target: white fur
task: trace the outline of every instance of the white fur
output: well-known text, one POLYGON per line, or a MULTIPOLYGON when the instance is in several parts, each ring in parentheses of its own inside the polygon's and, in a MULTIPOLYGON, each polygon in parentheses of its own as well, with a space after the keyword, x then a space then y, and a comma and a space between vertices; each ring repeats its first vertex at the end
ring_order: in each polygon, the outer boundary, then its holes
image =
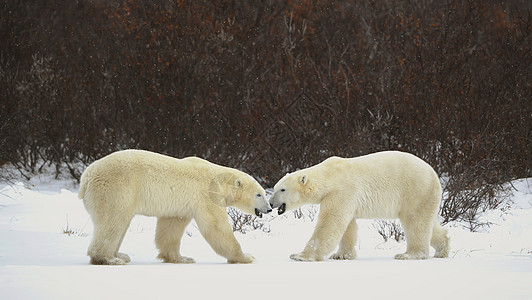
POLYGON ((286 175, 275 185, 273 194, 270 200, 272 207, 278 207, 285 203, 286 210, 295 209, 304 204, 320 204, 320 214, 314 233, 303 252, 290 256, 294 260, 315 261, 322 260, 339 245, 338 252, 332 255, 331 259, 356 259, 355 245, 357 238, 357 226, 356 219, 364 218, 388 219, 399 218, 407 238, 407 249, 406 253, 396 255, 395 259, 426 259, 429 255, 429 244, 436 249, 435 257, 447 257, 449 252, 449 240, 446 230, 441 227, 437 214, 441 198, 442 191, 437 174, 426 162, 411 154, 394 151, 387 151, 354 158, 346 158, 332 157, 315 166, 286 175))
POLYGON ((239 244, 235 238, 227 218, 225 206, 233 206, 251 214, 255 213, 255 209, 265 213, 269 212, 269 206, 265 199, 265 191, 252 177, 238 170, 217 165, 196 157, 178 159, 142 150, 126 150, 113 153, 91 164, 82 174, 79 195, 91 217, 94 224, 94 235, 88 251, 92 264, 124 264, 130 261, 128 256, 118 251, 131 220, 137 214, 158 217, 155 243, 160 252, 158 257, 165 262, 178 263, 191 263, 195 260, 180 255, 180 241, 186 226, 194 218, 201 233, 214 250, 220 255, 226 257, 230 263, 252 263, 254 258, 243 253, 239 244))

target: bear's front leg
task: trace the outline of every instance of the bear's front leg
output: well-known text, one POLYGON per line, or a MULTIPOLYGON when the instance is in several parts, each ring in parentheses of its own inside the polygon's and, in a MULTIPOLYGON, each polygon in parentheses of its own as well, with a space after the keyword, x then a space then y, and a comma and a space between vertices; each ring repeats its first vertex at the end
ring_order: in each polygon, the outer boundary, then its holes
MULTIPOLYGON (((320 208, 320 215, 314 232, 311 238, 302 252, 297 254, 292 254, 290 258, 297 261, 320 261, 324 260, 324 257, 333 251, 338 244, 348 225, 352 218, 346 218, 345 213, 340 209, 322 204, 320 208)), ((342 207, 340 204, 336 207, 342 207)))
POLYGON ((248 254, 243 253, 240 245, 234 236, 230 225, 227 219, 227 214, 224 208, 212 205, 207 207, 195 218, 196 222, 201 233, 216 253, 226 258, 228 262, 233 264, 238 263, 246 264, 254 262, 255 258, 248 254))

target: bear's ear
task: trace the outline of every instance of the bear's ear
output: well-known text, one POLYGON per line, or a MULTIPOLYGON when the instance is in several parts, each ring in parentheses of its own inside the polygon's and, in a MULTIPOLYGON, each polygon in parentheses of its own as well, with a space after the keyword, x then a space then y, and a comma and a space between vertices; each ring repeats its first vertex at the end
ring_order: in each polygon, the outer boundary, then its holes
POLYGON ((242 185, 242 183, 240 179, 236 179, 234 182, 234 186, 238 188, 240 188, 242 185))
POLYGON ((304 176, 300 176, 298 180, 301 185, 306 185, 308 183, 308 179, 306 175, 302 175, 304 176))

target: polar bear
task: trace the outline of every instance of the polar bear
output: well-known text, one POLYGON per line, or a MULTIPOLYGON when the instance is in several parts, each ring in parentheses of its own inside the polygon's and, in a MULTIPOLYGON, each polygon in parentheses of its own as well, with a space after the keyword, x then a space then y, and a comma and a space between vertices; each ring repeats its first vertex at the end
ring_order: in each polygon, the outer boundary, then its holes
POLYGON ((88 250, 91 264, 120 265, 130 262, 129 256, 118 251, 131 220, 137 214, 158 217, 156 229, 155 243, 160 252, 158 258, 167 263, 194 263, 193 259, 180 255, 180 240, 188 223, 194 218, 201 233, 216 253, 226 258, 229 263, 252 263, 255 258, 242 252, 241 247, 234 236, 227 217, 226 206, 233 206, 251 214, 261 215, 272 211, 265 197, 265 192, 258 182, 245 173, 234 169, 217 165, 196 157, 178 159, 151 152, 139 150, 126 150, 113 153, 92 163, 82 174, 79 195, 94 224, 94 235, 88 250))
POLYGON ((447 232, 440 224, 437 214, 441 200, 442 190, 437 174, 426 162, 411 154, 395 151, 385 151, 354 158, 331 157, 316 165, 284 176, 274 187, 274 192, 270 199, 271 206, 278 209, 278 213, 282 214, 287 210, 295 209, 304 204, 320 204, 320 212, 315 230, 302 253, 290 255, 292 259, 302 261, 321 261, 339 245, 337 252, 329 258, 340 260, 356 259, 355 245, 357 238, 357 219, 362 218, 390 219, 399 218, 405 232, 407 243, 406 253, 396 255, 395 259, 427 259, 429 255, 429 244, 436 249, 435 257, 443 258, 448 256, 450 248, 447 232))

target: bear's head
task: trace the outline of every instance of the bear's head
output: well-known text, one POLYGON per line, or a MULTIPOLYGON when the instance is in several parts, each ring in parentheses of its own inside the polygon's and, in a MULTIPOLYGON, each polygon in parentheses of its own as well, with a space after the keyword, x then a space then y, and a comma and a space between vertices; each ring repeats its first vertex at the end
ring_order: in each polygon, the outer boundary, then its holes
POLYGON ((214 203, 223 206, 230 206, 235 207, 249 214, 254 214, 262 218, 262 213, 268 213, 272 211, 267 200, 265 191, 259 183, 252 177, 245 173, 239 171, 237 172, 229 172, 220 174, 214 177, 211 181, 209 189, 209 196, 214 203))
POLYGON ((272 208, 278 208, 278 214, 281 215, 286 211, 296 209, 302 205, 307 204, 314 203, 313 199, 316 197, 312 194, 315 189, 314 184, 305 170, 301 170, 296 172, 286 174, 274 187, 274 192, 270 199, 270 204, 272 208))

